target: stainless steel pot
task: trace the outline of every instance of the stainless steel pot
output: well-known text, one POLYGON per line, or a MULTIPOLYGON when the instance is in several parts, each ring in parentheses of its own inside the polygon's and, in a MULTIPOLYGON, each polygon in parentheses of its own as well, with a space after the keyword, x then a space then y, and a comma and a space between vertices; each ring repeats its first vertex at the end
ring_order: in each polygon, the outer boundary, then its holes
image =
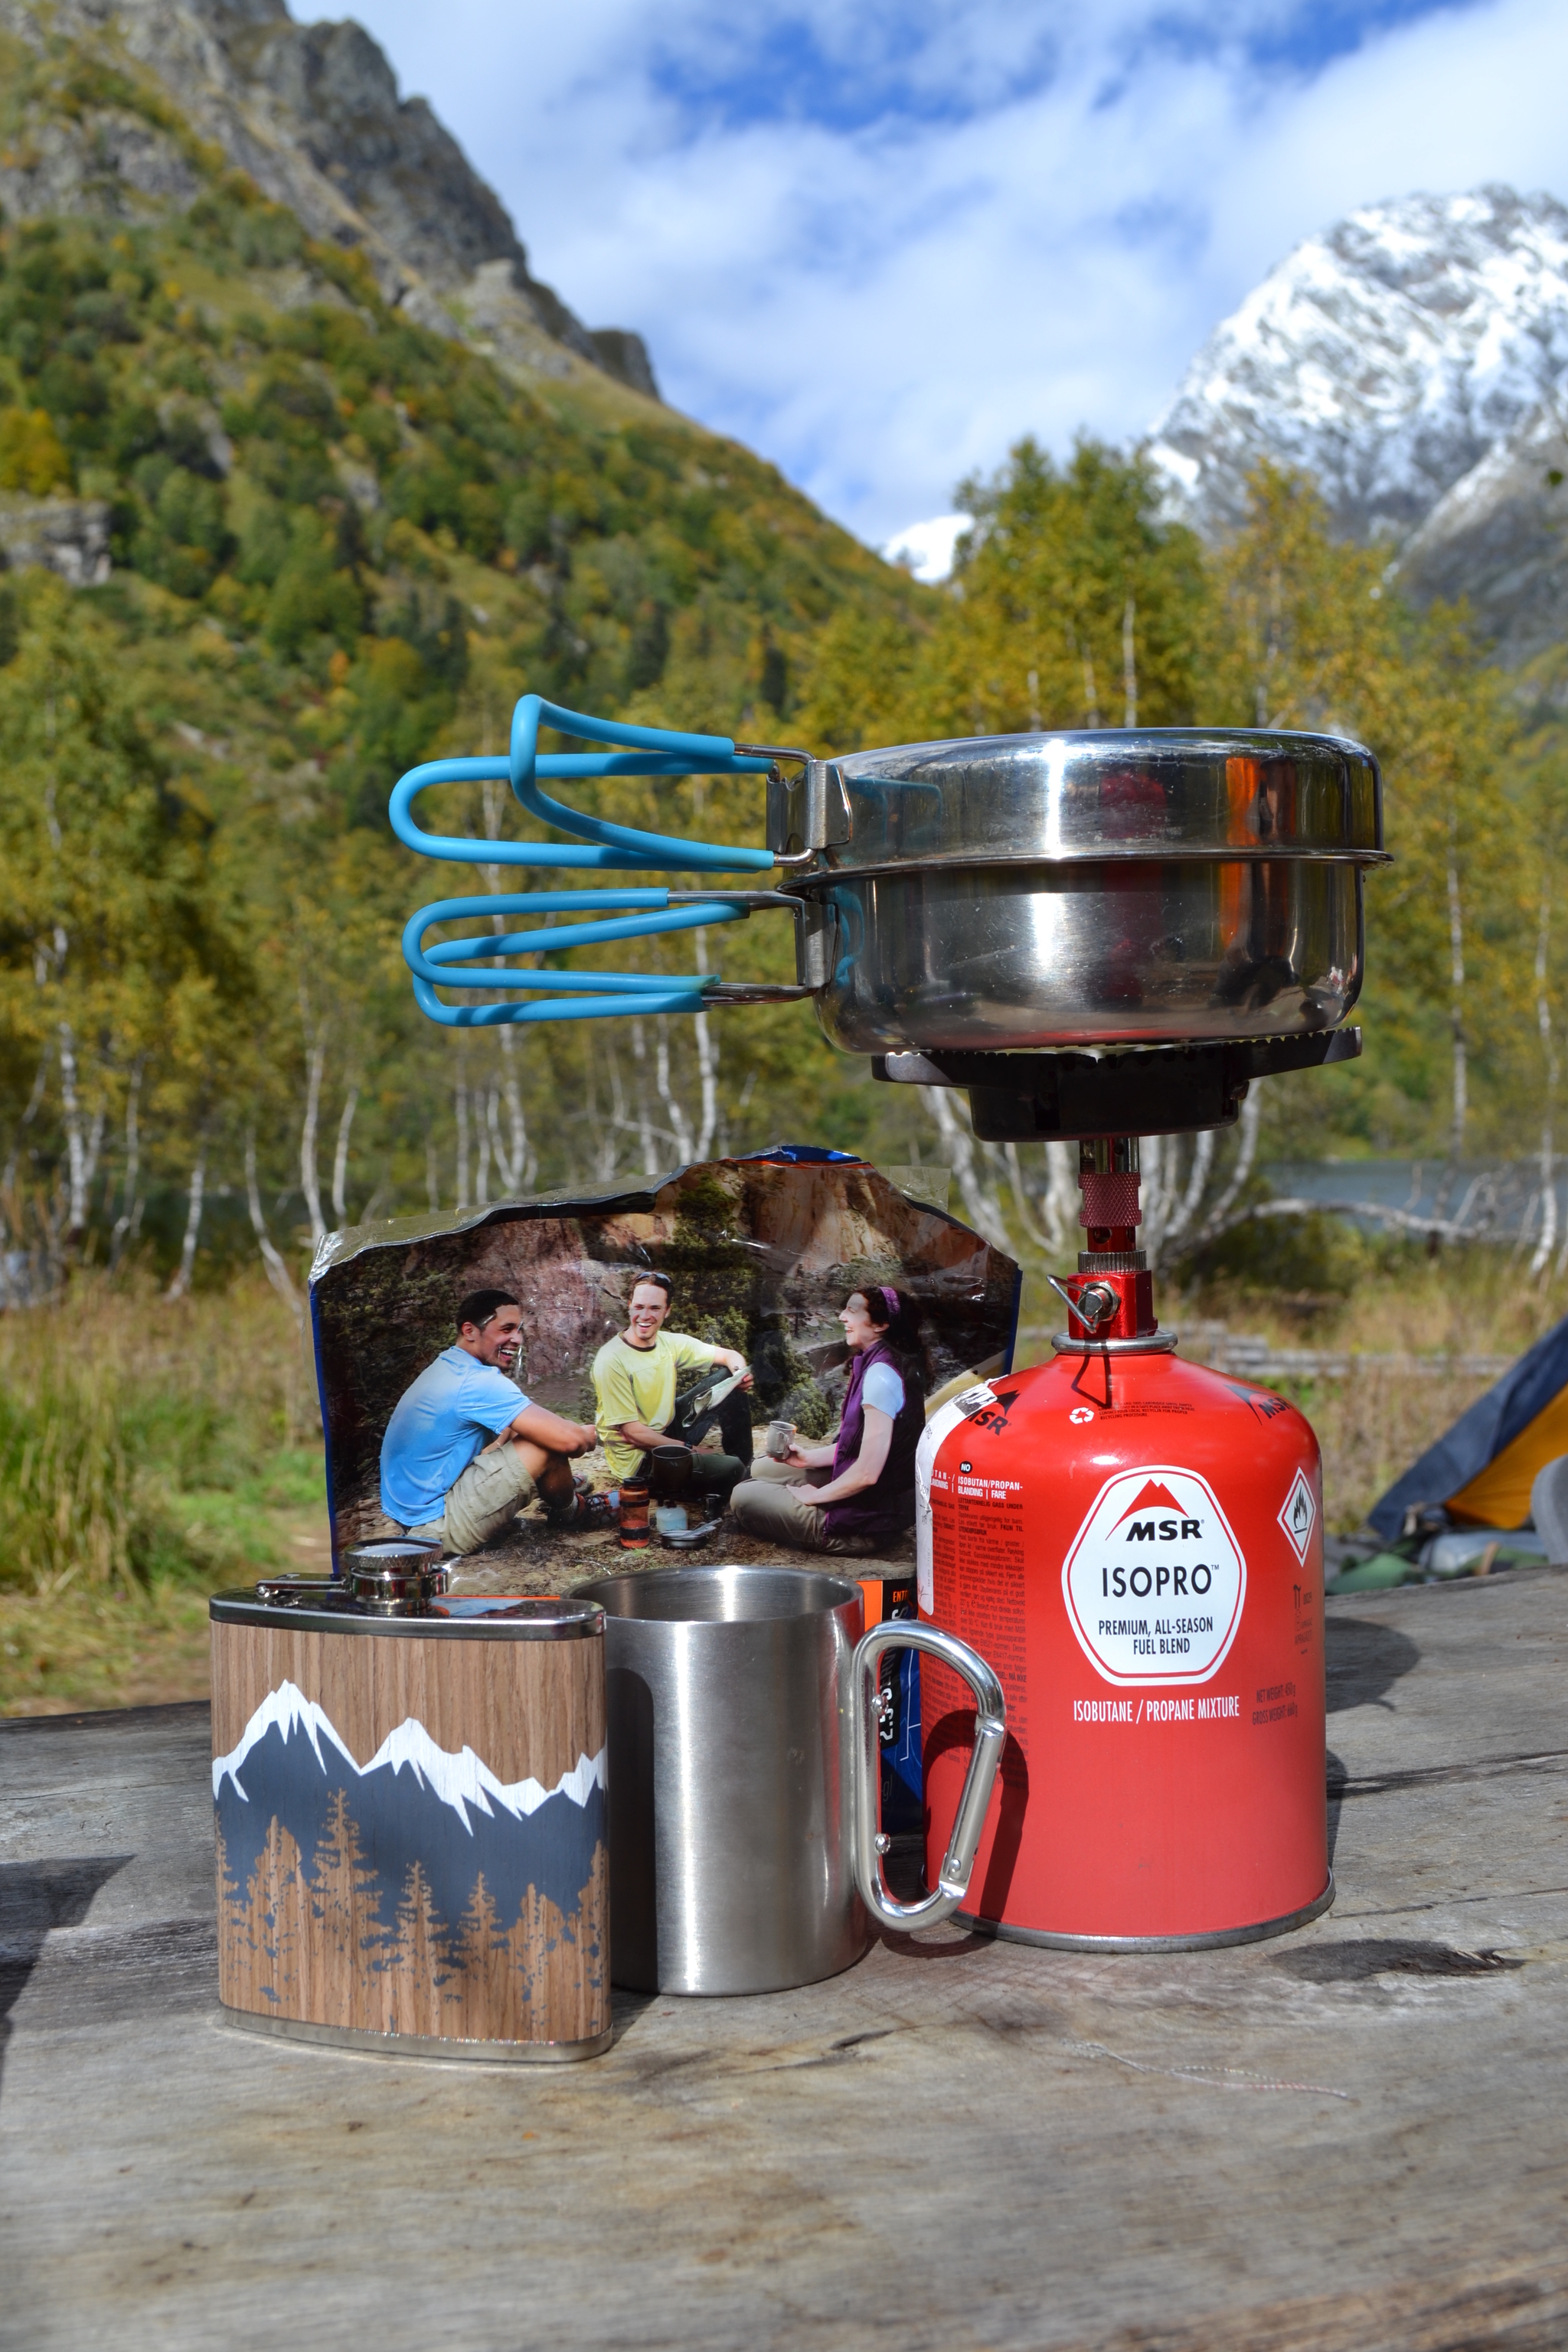
POLYGON ((855 1052, 1028 1049, 1082 1045, 1287 1036, 1335 1027, 1355 1004, 1363 973, 1363 869, 1384 861, 1378 764, 1363 746, 1333 737, 1271 731, 1132 730, 992 738, 889 748, 809 765, 770 787, 770 837, 803 904, 800 980, 813 987, 820 1024, 834 1044, 855 1052))
POLYGON ((860 1587, 820 1571, 767 1565, 621 1573, 575 1588, 605 1609, 613 1979, 631 1989, 697 1994, 752 1994, 810 1983, 846 1969, 868 1948, 873 1919, 898 1929, 935 1923, 954 1910, 967 1886, 1005 1733, 1005 1701, 994 1675, 966 1645, 927 1626, 900 1622, 879 1626, 860 1641, 860 1587), (880 1656, 894 1645, 931 1650, 971 1684, 979 1710, 974 1755, 939 1888, 915 1905, 896 1902, 883 1884, 876 1816, 880 1656))

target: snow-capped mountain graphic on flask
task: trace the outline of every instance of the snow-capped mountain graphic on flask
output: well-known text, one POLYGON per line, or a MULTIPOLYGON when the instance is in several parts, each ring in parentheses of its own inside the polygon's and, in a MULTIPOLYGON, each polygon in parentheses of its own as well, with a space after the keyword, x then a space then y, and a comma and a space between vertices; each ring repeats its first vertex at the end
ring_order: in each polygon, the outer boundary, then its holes
POLYGON ((237 2008, 298 2015, 306 1985, 336 1984, 334 2023, 373 2032, 450 2035, 476 1974, 525 2032, 538 1955, 564 1953, 588 1990, 607 1990, 607 1963, 594 1892, 604 1873, 605 1754, 582 1755, 550 1790, 532 1779, 505 1783, 470 1747, 444 1749, 415 1716, 405 1718, 362 1766, 321 1705, 285 1680, 256 1706, 238 1741, 212 1765, 218 1842, 226 2001, 237 2008))

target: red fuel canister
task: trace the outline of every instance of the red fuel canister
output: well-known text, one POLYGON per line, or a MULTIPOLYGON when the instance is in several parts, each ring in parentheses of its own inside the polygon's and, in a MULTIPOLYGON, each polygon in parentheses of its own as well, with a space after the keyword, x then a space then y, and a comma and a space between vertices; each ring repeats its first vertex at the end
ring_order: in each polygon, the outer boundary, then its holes
MULTIPOLYGON (((1009 1937, 1074 1946, 1198 1945, 1246 1939, 1298 1926, 1332 1900, 1326 1844, 1321 1501, 1319 1448, 1306 1419, 1278 1395, 1179 1360, 1133 1291, 1138 1270, 1129 1264, 1101 1278, 1146 1329, 1108 1343, 1068 1332, 1054 1362, 974 1387, 939 1409, 925 1430, 917 1465, 919 1613, 975 1646, 997 1670, 1006 1695, 1009 1740, 965 1915, 1009 1937)), ((969 1756, 964 1695, 934 1659, 922 1660, 922 1733, 930 1874, 945 1852, 969 1756)))

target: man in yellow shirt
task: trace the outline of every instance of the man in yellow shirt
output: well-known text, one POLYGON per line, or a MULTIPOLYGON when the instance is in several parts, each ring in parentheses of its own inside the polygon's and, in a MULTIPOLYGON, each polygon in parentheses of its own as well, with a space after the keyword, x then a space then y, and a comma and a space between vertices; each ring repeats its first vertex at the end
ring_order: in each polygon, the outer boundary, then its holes
POLYGON ((641 1276, 632 1289, 627 1328, 600 1348, 592 1368, 597 1432, 611 1475, 621 1484, 647 1479, 661 1496, 711 1492, 726 1502, 732 1488, 749 1473, 752 1453, 750 1412, 744 1392, 753 1384, 744 1359, 737 1352, 663 1328, 670 1307, 671 1282, 664 1274, 641 1276), (743 1377, 718 1407, 673 1431, 679 1373, 716 1364, 743 1377), (698 1444, 710 1430, 718 1433, 723 1451, 712 1451, 698 1444), (689 1457, 680 1463, 670 1449, 679 1444, 689 1457))

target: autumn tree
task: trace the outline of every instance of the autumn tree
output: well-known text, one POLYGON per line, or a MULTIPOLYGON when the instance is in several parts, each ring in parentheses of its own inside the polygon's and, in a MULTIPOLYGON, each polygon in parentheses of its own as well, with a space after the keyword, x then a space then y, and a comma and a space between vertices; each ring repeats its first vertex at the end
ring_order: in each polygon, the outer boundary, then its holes
MULTIPOLYGON (((208 824, 174 789, 104 635, 56 581, 32 586, 19 653, 0 675, 0 738, 8 747, 8 821, 0 843, 0 1043, 18 1105, 7 1147, 8 1190, 28 1181, 66 1251, 80 1245, 112 1138, 121 1134, 121 1215, 132 1216, 149 1118, 177 1084, 182 1053, 202 1037, 213 992, 232 960, 230 942, 208 892, 208 824)), ((186 1138, 199 1133, 210 1114, 196 1086, 178 1101, 186 1138)))

